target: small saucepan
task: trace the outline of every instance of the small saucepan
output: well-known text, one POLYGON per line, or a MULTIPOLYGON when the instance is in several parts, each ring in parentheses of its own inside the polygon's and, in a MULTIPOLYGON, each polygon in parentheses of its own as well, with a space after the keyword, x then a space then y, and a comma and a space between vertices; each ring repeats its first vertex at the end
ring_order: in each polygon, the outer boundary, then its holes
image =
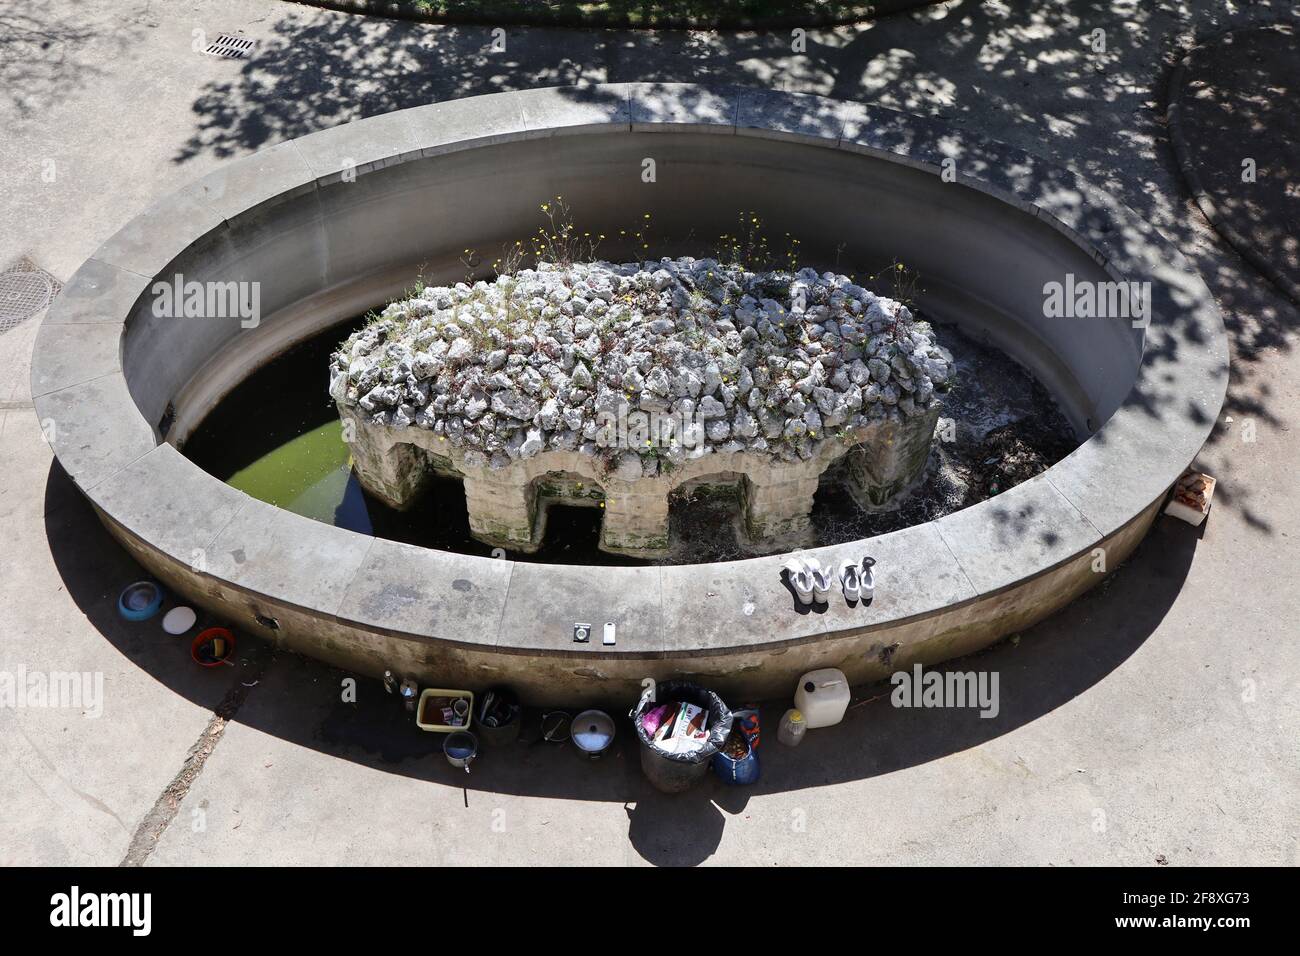
POLYGON ((468 773, 470 769, 470 765, 477 756, 478 744, 477 738, 471 733, 467 731, 455 731, 448 734, 444 742, 444 753, 448 761, 453 767, 462 768, 468 773))
POLYGON ((590 760, 597 760, 607 752, 615 737, 616 727, 612 718, 601 710, 585 710, 573 718, 571 726, 571 737, 579 752, 590 760))

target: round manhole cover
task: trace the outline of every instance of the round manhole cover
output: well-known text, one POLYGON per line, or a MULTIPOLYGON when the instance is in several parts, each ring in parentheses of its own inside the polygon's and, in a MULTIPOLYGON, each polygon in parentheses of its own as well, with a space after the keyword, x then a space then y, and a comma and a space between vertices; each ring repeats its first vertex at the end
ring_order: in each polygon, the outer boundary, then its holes
POLYGON ((54 292, 50 279, 44 273, 29 271, 0 272, 0 333, 8 331, 45 308, 51 300, 54 292))

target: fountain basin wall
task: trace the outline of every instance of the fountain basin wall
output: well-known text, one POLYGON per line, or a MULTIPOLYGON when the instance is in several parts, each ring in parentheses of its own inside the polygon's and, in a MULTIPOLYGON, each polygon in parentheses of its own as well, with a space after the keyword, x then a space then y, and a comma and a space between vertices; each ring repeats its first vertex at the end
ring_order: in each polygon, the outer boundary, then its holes
POLYGON ((1181 255, 1136 214, 1061 169, 939 123, 872 107, 800 95, 675 85, 635 85, 528 91, 437 104, 346 124, 241 159, 155 205, 106 242, 70 281, 41 328, 33 366, 34 403, 60 462, 118 539, 167 585, 251 632, 347 668, 376 675, 388 667, 430 682, 511 683, 539 704, 628 698, 644 676, 697 675, 727 693, 784 695, 810 667, 839 666, 856 682, 968 653, 1044 618, 1093 585, 1122 561, 1148 529, 1168 489, 1195 456, 1217 417, 1227 381, 1227 352, 1221 318, 1207 289, 1181 255), (874 554, 880 588, 872 606, 800 613, 779 575, 782 557, 676 567, 604 568, 532 564, 430 551, 334 528, 251 499, 200 470, 172 447, 247 373, 291 345, 402 291, 420 266, 429 282, 457 281, 466 247, 492 258, 502 242, 534 231, 540 202, 563 194, 585 228, 610 234, 649 211, 665 255, 698 251, 690 244, 730 230, 740 209, 760 209, 772 235, 795 234, 811 262, 886 263, 896 256, 925 277, 924 313, 982 335, 1018 358, 1050 389, 1086 442, 1046 473, 981 504, 924 525, 816 552, 827 563, 874 554), (1150 282, 1151 321, 1045 317, 1043 287, 1074 280, 1150 282), (187 281, 259 283, 259 320, 156 316, 151 285, 179 274, 187 281), (573 623, 617 623, 616 646, 573 644, 573 623))

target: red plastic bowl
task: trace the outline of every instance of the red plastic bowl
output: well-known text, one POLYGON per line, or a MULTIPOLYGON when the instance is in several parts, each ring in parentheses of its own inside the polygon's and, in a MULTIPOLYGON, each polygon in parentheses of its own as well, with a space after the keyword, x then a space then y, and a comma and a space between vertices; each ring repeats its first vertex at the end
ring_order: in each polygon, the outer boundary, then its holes
POLYGON ((191 655, 194 661, 201 666, 208 667, 221 666, 232 656, 236 645, 233 633, 228 629, 221 627, 213 627, 200 632, 194 639, 191 645, 191 655), (227 643, 227 650, 223 658, 213 661, 208 661, 201 658, 199 653, 201 648, 217 637, 223 638, 227 643))

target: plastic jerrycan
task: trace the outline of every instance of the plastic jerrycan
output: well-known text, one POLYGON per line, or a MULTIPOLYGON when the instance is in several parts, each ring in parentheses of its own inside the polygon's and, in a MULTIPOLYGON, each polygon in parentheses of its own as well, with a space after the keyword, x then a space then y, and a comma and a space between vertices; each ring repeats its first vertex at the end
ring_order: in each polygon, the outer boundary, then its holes
POLYGON ((841 722, 850 701, 850 691, 847 679, 843 672, 835 668, 825 668, 808 672, 800 678, 794 701, 795 707, 803 714, 808 730, 830 726, 841 722))

